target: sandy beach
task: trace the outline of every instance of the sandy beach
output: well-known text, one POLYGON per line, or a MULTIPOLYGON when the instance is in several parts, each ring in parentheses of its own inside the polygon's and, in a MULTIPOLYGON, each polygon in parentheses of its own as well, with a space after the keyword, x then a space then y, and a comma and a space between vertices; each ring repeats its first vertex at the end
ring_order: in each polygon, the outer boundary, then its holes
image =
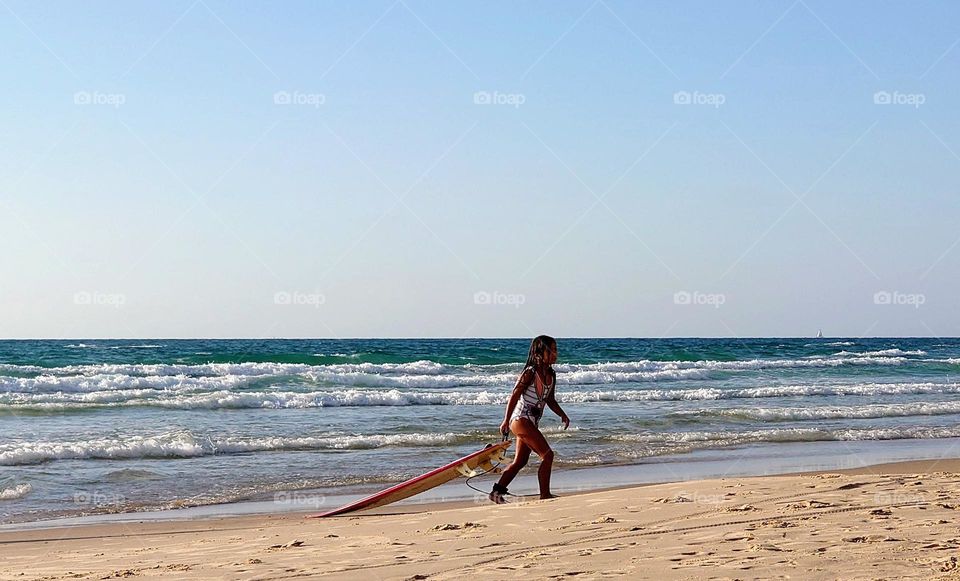
POLYGON ((0 61, 7 76, 0 112, 0 581, 235 580, 768 579, 833 580, 960 579, 960 235, 955 224, 960 213, 960 2, 688 1, 458 2, 390 0, 0 1, 0 61))
POLYGON ((407 505, 330 519, 306 519, 297 514, 87 525, 0 533, 2 579, 104 579, 115 578, 220 579, 384 578, 389 579, 515 578, 618 577, 669 579, 921 579, 956 578, 960 543, 956 512, 960 509, 960 459, 894 463, 832 472, 691 481, 623 488, 499 506, 468 503, 437 505, 407 505))

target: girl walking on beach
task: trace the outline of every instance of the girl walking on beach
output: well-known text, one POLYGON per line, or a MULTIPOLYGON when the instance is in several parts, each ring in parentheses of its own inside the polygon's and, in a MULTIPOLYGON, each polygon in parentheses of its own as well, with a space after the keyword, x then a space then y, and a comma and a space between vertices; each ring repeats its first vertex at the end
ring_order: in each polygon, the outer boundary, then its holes
POLYGON ((548 406, 563 421, 563 430, 569 427, 570 420, 555 398, 556 374, 551 366, 556 362, 558 353, 556 339, 546 335, 540 335, 532 340, 525 366, 518 379, 507 405, 504 419, 500 427, 500 433, 506 435, 510 429, 517 437, 516 456, 512 463, 505 469, 489 496, 490 500, 498 504, 505 503, 504 496, 507 492, 507 487, 517 474, 528 462, 531 451, 540 456, 541 460, 538 475, 541 499, 555 498, 550 491, 550 480, 554 453, 538 426, 544 407, 548 406))

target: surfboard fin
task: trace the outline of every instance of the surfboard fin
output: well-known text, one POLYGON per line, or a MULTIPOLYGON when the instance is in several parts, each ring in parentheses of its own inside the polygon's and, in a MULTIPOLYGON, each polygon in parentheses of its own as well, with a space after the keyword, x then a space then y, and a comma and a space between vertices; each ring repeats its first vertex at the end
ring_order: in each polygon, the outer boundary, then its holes
POLYGON ((478 475, 484 473, 470 468, 465 464, 459 464, 456 469, 459 474, 467 478, 471 478, 478 475))

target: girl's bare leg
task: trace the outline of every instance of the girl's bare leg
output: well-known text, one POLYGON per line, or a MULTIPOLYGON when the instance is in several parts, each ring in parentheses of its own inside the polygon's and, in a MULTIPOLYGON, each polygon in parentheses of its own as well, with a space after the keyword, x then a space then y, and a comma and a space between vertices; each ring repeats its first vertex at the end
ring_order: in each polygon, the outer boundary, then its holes
POLYGON ((531 450, 522 439, 518 438, 515 458, 509 466, 505 468, 498 482, 504 488, 508 487, 517 474, 528 462, 531 450))
POLYGON ((519 418, 511 424, 511 429, 517 436, 519 441, 541 457, 541 462, 538 472, 541 499, 554 498, 550 491, 550 482, 554 453, 538 428, 530 420, 519 418))

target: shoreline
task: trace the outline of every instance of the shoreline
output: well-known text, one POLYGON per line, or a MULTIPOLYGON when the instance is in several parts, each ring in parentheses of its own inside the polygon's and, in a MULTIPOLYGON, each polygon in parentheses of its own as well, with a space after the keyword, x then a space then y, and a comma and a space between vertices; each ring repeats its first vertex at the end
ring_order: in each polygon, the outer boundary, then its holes
MULTIPOLYGON (((779 443, 773 446, 761 444, 731 448, 707 449, 680 455, 651 457, 642 463, 556 468, 553 475, 553 491, 565 495, 612 490, 647 485, 693 481, 724 477, 784 476, 867 468, 871 466, 913 461, 935 461, 950 454, 960 455, 960 437, 930 440, 827 441, 779 443)), ((191 521, 211 518, 316 513, 351 502, 395 484, 386 483, 348 491, 330 493, 330 489, 306 489, 277 491, 273 500, 259 499, 206 504, 188 507, 156 510, 107 512, 94 514, 2 523, 0 532, 134 522, 191 521)), ((485 496, 466 487, 461 477, 451 482, 390 506, 406 509, 447 504, 485 504, 485 496)), ((537 488, 535 470, 526 467, 511 486, 511 490, 533 495, 537 488)), ((483 490, 489 488, 494 476, 473 480, 474 485, 483 490)))
POLYGON ((306 519, 303 513, 211 517, 202 519, 104 523, 0 532, 5 559, 0 564, 0 579, 105 578, 112 575, 154 578, 199 578, 219 577, 275 579, 318 575, 350 576, 365 571, 385 578, 450 578, 467 573, 505 576, 517 562, 523 563, 513 574, 535 567, 535 575, 583 573, 594 576, 609 572, 693 579, 728 567, 730 575, 749 576, 752 568, 794 569, 795 574, 818 570, 823 577, 869 578, 870 572, 927 579, 956 569, 957 538, 954 513, 960 509, 960 457, 878 464, 841 470, 620 486, 600 491, 575 492, 554 500, 479 506, 471 501, 399 505, 326 519, 306 519), (682 540, 689 550, 678 550, 682 540))
MULTIPOLYGON (((35 531, 136 524, 164 523, 178 524, 238 519, 256 519, 270 517, 307 518, 329 508, 300 509, 272 512, 228 513, 212 513, 207 515, 163 518, 162 515, 187 512, 195 508, 219 507, 230 506, 245 503, 225 503, 217 505, 157 511, 113 513, 72 518, 7 524, 0 526, 0 546, 5 534, 35 531), (104 517, 102 522, 87 522, 86 519, 104 517), (82 520, 86 522, 61 523, 62 521, 82 520), (129 517, 110 521, 110 517, 129 517)), ((674 485, 712 480, 745 480, 776 477, 803 476, 820 476, 826 474, 857 475, 900 474, 925 472, 933 468, 943 468, 960 473, 960 449, 955 457, 908 460, 864 465, 859 467, 727 476, 718 478, 710 478, 656 482, 640 482, 562 491, 561 497, 572 498, 590 494, 629 490, 660 485, 674 485)), ((492 504, 484 497, 481 503, 475 499, 442 497, 435 500, 418 500, 415 497, 374 509, 358 511, 318 520, 367 518, 390 515, 431 512, 488 505, 492 504)), ((525 504, 538 501, 536 490, 530 490, 528 494, 514 495, 525 504)), ((592 471, 596 468, 583 468, 576 471, 592 471)))

